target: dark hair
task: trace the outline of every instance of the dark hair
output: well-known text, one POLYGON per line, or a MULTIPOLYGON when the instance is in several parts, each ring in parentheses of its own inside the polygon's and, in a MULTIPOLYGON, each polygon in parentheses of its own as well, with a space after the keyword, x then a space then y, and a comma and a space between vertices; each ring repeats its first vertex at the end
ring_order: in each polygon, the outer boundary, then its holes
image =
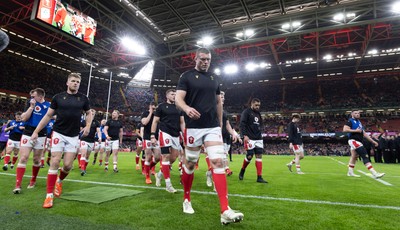
POLYGON ((171 92, 176 92, 176 90, 174 89, 169 89, 166 91, 166 95, 167 95, 171 92))
POLYGON ((44 89, 40 88, 36 88, 32 90, 31 89, 30 94, 31 94, 35 92, 37 92, 35 93, 39 96, 43 96, 44 97, 45 96, 45 92, 44 89))
POLYGON ((19 111, 15 113, 15 116, 21 116, 22 114, 23 113, 19 111))
POLYGON ((149 103, 151 104, 150 105, 158 106, 157 105, 157 103, 153 101, 149 103))
POLYGON ((292 120, 294 118, 300 119, 302 117, 298 114, 293 114, 292 116, 292 120))
POLYGON ((251 100, 251 104, 255 103, 256 102, 261 102, 260 99, 256 98, 254 98, 251 100))

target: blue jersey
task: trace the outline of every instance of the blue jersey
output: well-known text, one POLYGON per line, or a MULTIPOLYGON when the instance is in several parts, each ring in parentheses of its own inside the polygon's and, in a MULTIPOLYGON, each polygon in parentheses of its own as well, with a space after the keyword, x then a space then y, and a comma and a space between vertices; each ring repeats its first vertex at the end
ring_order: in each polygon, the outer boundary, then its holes
POLYGON ((8 125, 8 127, 14 126, 14 128, 10 130, 10 135, 14 134, 12 133, 17 133, 22 134, 23 132, 24 131, 20 129, 20 127, 24 127, 24 123, 23 121, 19 121, 19 122, 15 120, 12 120, 8 125))
POLYGON ((8 125, 8 127, 14 127, 14 128, 10 130, 9 135, 9 139, 13 140, 14 141, 20 141, 21 137, 23 133, 23 129, 20 128, 23 127, 24 127, 25 122, 21 121, 12 120, 8 125))
MULTIPOLYGON (((348 126, 352 129, 354 130, 359 129, 364 130, 363 126, 362 125, 360 120, 358 119, 350 118, 346 124, 348 126)), ((357 141, 362 142, 363 140, 363 133, 348 133, 348 137, 349 139, 353 139, 357 141)))
MULTIPOLYGON (((44 103, 36 102, 36 103, 31 115, 27 122, 26 120, 24 134, 30 136, 31 136, 34 130, 38 125, 42 118, 44 117, 48 110, 50 106, 50 103, 46 101, 42 102, 44 103)), ((46 136, 46 129, 44 128, 39 132, 39 136, 42 137, 46 136)))
POLYGON ((52 133, 53 126, 55 122, 55 120, 53 119, 51 119, 48 124, 47 124, 45 128, 46 128, 47 136, 48 137, 50 138, 52 133))
MULTIPOLYGON (((104 130, 103 132, 105 126, 100 126, 100 131, 102 135, 101 139, 102 139, 103 142, 106 138, 106 135, 104 134, 104 130)), ((97 140, 98 140, 98 136, 96 131, 95 138, 97 140)))

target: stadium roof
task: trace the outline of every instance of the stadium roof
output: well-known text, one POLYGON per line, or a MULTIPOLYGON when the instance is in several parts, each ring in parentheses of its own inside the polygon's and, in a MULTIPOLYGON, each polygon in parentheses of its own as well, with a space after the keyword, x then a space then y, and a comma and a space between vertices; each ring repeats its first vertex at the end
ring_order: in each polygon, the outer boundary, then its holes
POLYGON ((258 82, 300 79, 332 78, 351 75, 360 76, 399 74, 400 46, 397 42, 400 36, 399 14, 391 10, 394 1, 382 0, 266 0, 220 0, 216 1, 198 0, 90 0, 86 1, 66 0, 67 3, 93 18, 97 21, 97 34, 93 48, 76 42, 68 35, 54 32, 35 23, 30 20, 34 1, 26 0, 0 1, 0 25, 9 33, 11 41, 8 49, 20 56, 24 55, 77 72, 89 72, 89 67, 85 62, 96 63, 96 70, 108 69, 114 72, 126 72, 132 77, 142 67, 151 60, 156 60, 153 78, 153 86, 174 85, 182 72, 193 67, 193 52, 199 47, 198 42, 203 36, 208 36, 214 41, 210 47, 213 51, 212 71, 217 68, 223 69, 226 64, 234 63, 240 66, 237 76, 222 75, 224 85, 251 81, 258 82), (129 36, 144 44, 147 49, 147 55, 137 55, 125 49, 119 40, 124 36, 129 36), (245 67, 250 62, 259 69, 248 73, 245 67), (246 30, 252 30, 253 34, 246 34, 246 30))

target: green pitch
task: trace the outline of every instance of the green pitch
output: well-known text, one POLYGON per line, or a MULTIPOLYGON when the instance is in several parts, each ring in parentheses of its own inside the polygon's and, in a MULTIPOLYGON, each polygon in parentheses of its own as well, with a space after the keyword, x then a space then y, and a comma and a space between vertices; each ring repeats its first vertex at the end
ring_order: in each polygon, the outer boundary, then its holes
MULTIPOLYGON (((70 229, 75 227, 81 229, 223 229, 374 229, 398 229, 400 212, 400 186, 399 165, 373 164, 377 171, 386 173, 381 182, 361 173, 368 173, 361 161, 357 163, 355 172, 362 176, 358 178, 346 177, 348 157, 307 157, 301 162, 302 170, 306 175, 298 175, 288 171, 286 164, 293 157, 285 156, 264 156, 263 177, 270 183, 266 184, 257 184, 254 161, 248 167, 243 181, 238 181, 238 175, 244 156, 235 155, 230 165, 235 174, 228 178, 231 208, 243 211, 245 217, 243 223, 221 226, 219 220, 219 205, 217 197, 212 188, 207 188, 205 175, 206 165, 203 154, 201 157, 199 170, 196 170, 191 201, 196 214, 190 215, 182 214, 182 187, 179 183, 179 174, 176 162, 171 172, 173 186, 180 191, 176 194, 167 193, 164 189, 165 183, 159 188, 155 187, 153 178, 153 185, 146 185, 144 178, 139 171, 135 171, 135 154, 121 153, 119 160, 119 173, 105 172, 103 167, 89 163, 86 175, 82 177, 75 161, 75 168, 64 182, 63 194, 80 190, 103 186, 114 188, 144 191, 139 194, 97 204, 55 198, 53 209, 42 209, 46 191, 46 178, 48 167, 41 169, 36 188, 30 190, 26 189, 30 178, 24 177, 22 194, 18 195, 11 194, 15 183, 15 169, 6 172, 0 171, 0 222, 3 229, 70 229)), ((28 164, 27 173, 30 176, 31 168, 28 164)))

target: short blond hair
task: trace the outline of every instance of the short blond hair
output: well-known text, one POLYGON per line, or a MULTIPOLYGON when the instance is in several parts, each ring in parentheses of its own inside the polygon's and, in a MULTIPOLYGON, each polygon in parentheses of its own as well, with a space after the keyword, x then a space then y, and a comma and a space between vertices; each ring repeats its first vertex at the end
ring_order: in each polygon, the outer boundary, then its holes
POLYGON ((81 80, 81 77, 79 73, 71 73, 68 75, 68 79, 73 78, 71 77, 77 78, 81 80))

